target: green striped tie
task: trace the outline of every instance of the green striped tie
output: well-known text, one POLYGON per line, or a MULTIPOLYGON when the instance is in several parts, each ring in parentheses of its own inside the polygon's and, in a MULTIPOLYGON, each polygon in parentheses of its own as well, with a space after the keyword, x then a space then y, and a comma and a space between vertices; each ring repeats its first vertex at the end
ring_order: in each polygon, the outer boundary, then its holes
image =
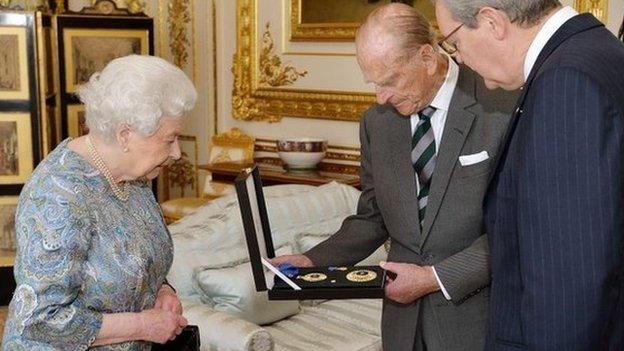
POLYGON ((419 185, 420 189, 418 194, 419 214, 419 218, 422 226, 422 224, 426 210, 431 180, 435 166, 436 160, 436 148, 434 135, 430 120, 431 116, 435 113, 436 109, 430 106, 419 112, 419 120, 412 138, 412 145, 411 160, 415 171, 418 177, 419 185))

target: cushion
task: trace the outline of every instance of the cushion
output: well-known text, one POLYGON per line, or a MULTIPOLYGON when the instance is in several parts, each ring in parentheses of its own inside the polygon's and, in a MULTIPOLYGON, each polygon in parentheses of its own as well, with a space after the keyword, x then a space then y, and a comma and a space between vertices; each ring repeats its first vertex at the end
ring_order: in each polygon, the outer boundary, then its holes
POLYGON ((272 336, 275 346, 274 350, 297 350, 316 351, 347 350, 374 351, 381 350, 381 311, 382 299, 376 299, 372 300, 364 299, 356 300, 331 300, 312 307, 304 307, 299 314, 264 327, 272 336))
MULTIPOLYGON (((267 291, 257 293, 249 261, 235 266, 227 267, 203 267, 197 271, 195 279, 200 291, 200 299, 217 311, 223 312, 246 320, 253 323, 261 325, 272 323, 295 314, 299 312, 299 301, 269 301, 267 291)), ((292 249, 287 247, 276 250, 278 255, 291 253, 292 249)))
POLYGON ((271 335, 263 328, 238 318, 217 311, 201 303, 182 299, 181 302, 183 306, 184 313, 183 314, 188 320, 190 325, 196 325, 200 328, 201 350, 231 350, 254 351, 269 351, 274 349, 273 341, 271 335))
MULTIPOLYGON (((180 296, 190 298, 199 298, 193 283, 193 273, 196 268, 205 265, 233 265, 235 261, 244 261, 248 256, 236 194, 232 194, 212 201, 201 207, 194 213, 169 226, 170 233, 174 244, 174 253, 173 262, 167 277, 168 281, 174 286, 180 296)), ((266 201, 273 197, 290 196, 314 190, 315 186, 301 185, 279 185, 265 188, 266 201)))
MULTIPOLYGON (((198 292, 194 291, 193 270, 203 266, 234 266, 248 259, 248 255, 239 207, 235 193, 215 200, 203 206, 192 214, 169 226, 174 244, 174 260, 167 278, 182 297, 198 297, 198 292)), ((313 235, 329 235, 338 230, 344 218, 355 212, 359 193, 356 188, 333 182, 318 187, 303 185, 281 185, 265 187, 264 191, 274 244, 277 248, 286 244, 295 244, 297 234, 306 233, 313 235)))

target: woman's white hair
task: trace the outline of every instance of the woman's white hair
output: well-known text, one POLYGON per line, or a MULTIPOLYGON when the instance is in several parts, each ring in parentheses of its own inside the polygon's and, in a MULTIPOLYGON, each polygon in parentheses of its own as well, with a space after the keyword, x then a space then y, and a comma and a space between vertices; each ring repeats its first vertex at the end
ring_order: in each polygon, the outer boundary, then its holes
POLYGON ((80 99, 84 103, 86 112, 86 123, 90 131, 108 141, 113 141, 118 128, 125 124, 131 127, 145 137, 151 135, 157 130, 161 117, 181 117, 195 106, 197 93, 192 83, 183 71, 163 59, 154 56, 136 55, 130 55, 110 61, 102 71, 94 74, 90 77, 89 82, 79 87, 77 93, 80 99))

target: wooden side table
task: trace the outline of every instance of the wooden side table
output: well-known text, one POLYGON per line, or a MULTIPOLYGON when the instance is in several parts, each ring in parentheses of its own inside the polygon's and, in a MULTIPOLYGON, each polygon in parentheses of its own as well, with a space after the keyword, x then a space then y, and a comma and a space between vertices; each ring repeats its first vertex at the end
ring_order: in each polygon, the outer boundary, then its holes
MULTIPOLYGON (((357 169, 347 173, 332 172, 333 164, 321 164, 318 171, 302 172, 293 172, 285 170, 278 162, 274 161, 258 163, 261 178, 263 185, 292 184, 304 184, 317 186, 334 181, 360 188, 360 182, 359 175, 355 174, 357 169)), ((215 164, 199 165, 199 168, 211 172, 213 180, 222 182, 233 183, 235 179, 244 168, 251 167, 251 164, 229 163, 223 163, 221 164, 215 164)))

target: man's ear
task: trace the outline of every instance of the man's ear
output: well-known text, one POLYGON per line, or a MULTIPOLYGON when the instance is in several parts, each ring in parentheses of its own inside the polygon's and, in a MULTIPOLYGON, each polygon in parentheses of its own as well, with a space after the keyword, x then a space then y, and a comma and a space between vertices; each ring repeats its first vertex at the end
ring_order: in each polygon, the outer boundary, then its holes
POLYGON ((498 40, 502 40, 506 38, 508 34, 509 29, 512 23, 506 13, 500 10, 489 7, 482 7, 476 17, 478 22, 479 22, 479 26, 483 26, 485 30, 489 32, 492 36, 494 38, 498 40))
POLYGON ((428 44, 423 44, 418 50, 418 55, 422 63, 426 69, 428 74, 432 75, 437 72, 437 53, 433 46, 428 44))

